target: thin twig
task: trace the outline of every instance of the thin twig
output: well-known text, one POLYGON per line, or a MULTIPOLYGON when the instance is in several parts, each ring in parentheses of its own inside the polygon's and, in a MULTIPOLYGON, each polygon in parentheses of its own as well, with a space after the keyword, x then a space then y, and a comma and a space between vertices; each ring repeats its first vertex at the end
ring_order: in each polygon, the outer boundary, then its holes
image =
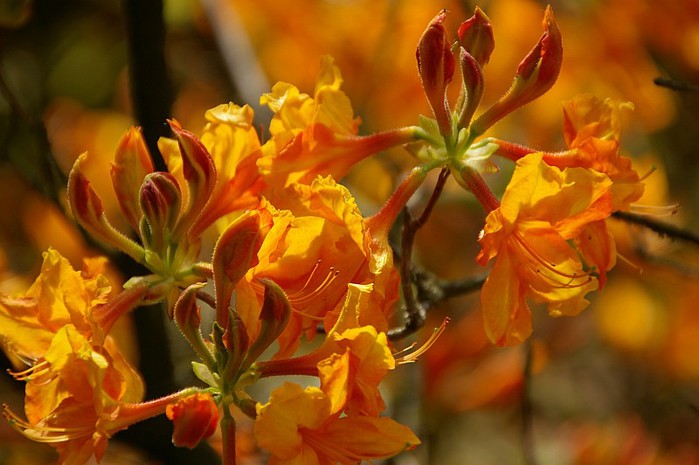
POLYGON ((444 168, 441 172, 434 189, 422 213, 414 221, 407 207, 404 210, 401 244, 400 265, 401 286, 403 293, 405 321, 402 327, 389 332, 389 337, 398 338, 406 336, 415 332, 423 325, 426 318, 427 307, 419 302, 413 289, 414 279, 412 264, 412 253, 415 236, 417 232, 427 221, 442 191, 448 175, 448 169, 444 168))
POLYGON ((685 92, 694 92, 699 91, 699 86, 683 82, 678 80, 667 78, 660 77, 656 77, 653 81, 657 86, 668 88, 676 91, 685 92))
POLYGON ((657 233, 662 237, 666 237, 675 240, 680 240, 694 244, 699 246, 699 234, 685 229, 679 228, 673 225, 657 221, 646 216, 634 214, 629 212, 617 211, 612 214, 613 217, 625 222, 645 227, 657 233))

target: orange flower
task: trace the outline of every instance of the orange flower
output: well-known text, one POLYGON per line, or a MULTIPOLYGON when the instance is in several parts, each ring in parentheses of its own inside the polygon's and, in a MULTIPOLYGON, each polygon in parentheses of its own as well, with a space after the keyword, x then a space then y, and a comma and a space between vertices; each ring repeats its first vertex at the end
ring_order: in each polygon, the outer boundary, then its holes
MULTIPOLYGON (((256 162, 262 154, 259 139, 253 124, 254 111, 247 105, 241 107, 229 102, 207 110, 205 116, 208 121, 199 139, 210 156, 216 171, 215 183, 209 200, 201 212, 191 234, 196 236, 202 232, 216 220, 226 214, 258 206, 260 193, 266 186, 259 174, 256 162)), ((183 159, 180 146, 175 139, 160 139, 159 147, 167 162, 169 171, 175 176, 180 186, 187 186, 183 169, 183 159)))
POLYGON ((32 365, 28 370, 12 374, 16 379, 26 381, 25 411, 27 422, 6 409, 4 414, 21 433, 33 440, 48 443, 56 447, 65 463, 83 464, 94 452, 99 459, 106 447, 107 440, 114 432, 155 413, 129 408, 125 405, 141 400, 143 387, 139 376, 123 357, 107 333, 118 316, 132 309, 145 294, 147 288, 137 286, 109 300, 110 284, 100 273, 103 261, 98 259, 87 261, 82 273, 77 272, 56 251, 49 249, 45 254, 40 276, 23 296, 14 298, 0 296, 0 331, 5 349, 32 365))
POLYGON ((143 394, 143 386, 138 375, 123 358, 110 338, 106 339, 103 346, 94 346, 71 325, 67 325, 55 334, 44 357, 29 370, 15 374, 15 378, 26 380, 25 410, 27 421, 22 420, 6 408, 4 415, 18 431, 28 438, 38 442, 44 442, 56 448, 61 456, 62 463, 83 464, 94 454, 99 460, 106 449, 108 438, 118 431, 126 428, 131 424, 161 412, 151 408, 139 409, 129 408, 128 404, 139 401, 143 394))
POLYGON ((209 393, 194 393, 193 395, 181 398, 175 403, 167 406, 166 411, 167 418, 174 422, 173 442, 176 446, 192 448, 196 447, 200 441, 209 437, 215 432, 218 425, 219 414, 217 405, 209 393))
MULTIPOLYGON (((281 81, 273 86, 272 92, 262 95, 260 102, 267 105, 275 113, 270 125, 271 139, 263 147, 264 156, 257 161, 259 168, 269 186, 282 188, 294 182, 309 184, 319 175, 341 179, 354 164, 366 157, 385 149, 414 141, 413 127, 365 136, 357 136, 359 118, 355 118, 350 100, 340 88, 342 79, 339 68, 334 65, 332 57, 324 56, 322 62, 313 97, 300 92, 295 86, 281 81)), ((268 191, 265 195, 275 204, 278 192, 268 191)))
MULTIPOLYGON (((331 178, 318 178, 308 185, 294 183, 285 189, 284 211, 267 204, 260 211, 265 235, 257 256, 258 262, 238 286, 237 309, 254 339, 263 289, 259 283, 261 279, 270 279, 284 289, 294 311, 290 322, 279 340, 280 350, 276 357, 290 357, 298 346, 303 331, 309 339, 314 337, 317 325, 324 320, 329 313, 339 309, 346 293, 348 283, 378 283, 375 295, 375 310, 365 324, 375 324, 381 332, 387 329, 387 314, 397 297, 397 275, 393 267, 382 268, 377 274, 370 266, 372 253, 364 219, 349 191, 331 178)), ((326 327, 330 327, 334 321, 326 321, 326 327)))
POLYGON ((259 445, 271 452, 269 464, 350 464, 387 458, 417 446, 420 442, 410 429, 386 417, 351 416, 347 417, 339 416, 343 406, 342 400, 333 397, 314 387, 304 388, 288 382, 273 391, 267 404, 258 404, 254 432, 259 445))
POLYGON ((622 124, 622 114, 624 110, 633 110, 633 105, 629 102, 623 102, 609 98, 604 100, 590 94, 583 94, 563 103, 564 111, 564 138, 569 150, 556 154, 547 155, 543 158, 547 163, 561 168, 577 166, 596 170, 607 175, 614 183, 612 189, 613 210, 628 210, 631 203, 637 201, 643 194, 645 186, 631 165, 631 159, 620 154, 620 143, 622 124))
POLYGON ((522 342, 531 333, 531 314, 526 302, 527 295, 537 302, 548 304, 549 313, 553 315, 575 315, 589 303, 584 298, 585 294, 598 288, 598 281, 591 271, 585 269, 576 250, 567 242, 579 237, 587 225, 607 217, 611 212, 611 182, 606 175, 582 168, 570 168, 562 171, 543 162, 541 153, 526 156, 518 161, 517 167, 498 208, 489 213, 480 241, 482 249, 477 259, 482 266, 495 257, 495 264, 482 289, 481 300, 486 331, 491 341, 500 345, 512 345, 522 342))

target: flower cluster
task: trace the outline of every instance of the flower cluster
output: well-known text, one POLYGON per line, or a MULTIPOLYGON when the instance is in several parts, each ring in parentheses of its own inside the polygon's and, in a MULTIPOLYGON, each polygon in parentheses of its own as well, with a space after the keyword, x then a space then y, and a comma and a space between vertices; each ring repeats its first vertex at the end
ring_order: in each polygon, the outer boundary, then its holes
POLYGON ((446 321, 419 350, 398 354, 388 337, 401 293, 406 307, 413 299, 409 267, 395 267, 389 233, 396 219, 432 170, 442 169, 476 197, 487 213, 477 262, 494 264, 480 294, 486 334, 495 345, 514 345, 526 339, 532 331, 528 300, 547 305, 551 315, 575 315, 587 305, 586 294, 603 286, 617 254, 605 221, 615 211, 628 209, 643 194, 643 183, 619 148, 621 111, 629 104, 582 95, 564 105, 565 151, 547 152, 482 135, 501 118, 545 93, 556 82, 562 59, 561 37, 550 6, 545 11, 543 36, 518 67, 510 90, 476 118, 484 87, 483 69, 495 47, 491 22, 480 9, 458 28, 458 40, 450 44, 443 24, 447 14, 441 11, 429 24, 417 46, 418 71, 434 118, 420 117, 419 125, 359 136, 359 123, 332 59, 324 57, 313 96, 281 81, 259 100, 273 112, 268 139, 263 142, 254 128, 252 108, 228 103, 207 111, 208 123, 198 137, 170 120, 173 138, 160 139, 159 148, 168 171, 157 171, 139 128, 128 129, 117 148, 110 176, 121 211, 132 231, 120 231, 113 227, 86 173, 87 153, 76 160, 68 180, 68 199, 74 219, 94 238, 123 252, 148 269, 148 275, 133 277, 115 294, 93 260, 79 274, 55 250, 48 250, 39 279, 23 296, 0 298, 0 329, 5 349, 30 365, 14 377, 26 382, 25 421, 6 407, 5 415, 24 436, 56 446, 64 463, 79 464, 103 455, 109 436, 144 418, 165 413, 174 425, 173 444, 192 448, 221 426, 225 464, 235 463, 233 407, 255 419, 254 434, 259 446, 270 452, 270 463, 356 463, 391 457, 421 443, 409 428, 384 415, 386 405, 378 386, 396 366, 415 361, 445 329, 446 321), (140 305, 161 302, 198 357, 192 368, 205 387, 187 389, 153 401, 140 402, 143 391, 140 379, 108 334, 116 319, 140 305), (365 217, 348 189, 338 182, 358 162, 385 149, 404 145, 418 162, 374 216, 365 217), (318 387, 285 382, 264 402, 255 401, 246 389, 263 377, 302 375, 317 378, 318 387), (490 190, 482 175, 497 171, 492 155, 516 161, 514 173, 501 200, 490 190), (452 107, 446 93, 458 66, 461 95, 452 107), (300 352, 301 344, 320 335, 324 338, 310 351, 300 352), (210 257, 202 252, 213 230, 217 236, 210 257))

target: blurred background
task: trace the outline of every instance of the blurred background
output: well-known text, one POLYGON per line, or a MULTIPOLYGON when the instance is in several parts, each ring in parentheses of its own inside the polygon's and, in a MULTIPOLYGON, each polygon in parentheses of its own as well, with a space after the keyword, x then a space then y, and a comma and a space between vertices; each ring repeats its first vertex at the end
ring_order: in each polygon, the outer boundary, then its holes
MULTIPOLYGON (((204 110, 229 101, 252 104, 263 139, 270 114, 259 108, 259 96, 281 79, 312 94, 322 54, 333 55, 344 76, 343 88, 362 120, 360 134, 415 124, 419 114, 430 114, 416 73, 415 46, 426 25, 443 7, 449 10, 446 26, 453 38, 460 22, 472 15, 476 2, 433 0, 153 0, 1 0, 0 5, 0 292, 11 294, 26 290, 38 273, 43 249, 54 246, 78 268, 82 257, 113 253, 86 239, 66 211, 65 180, 73 162, 81 152, 91 152, 90 173, 113 219, 117 217, 108 171, 118 139, 130 124, 153 124, 165 132, 164 118, 172 116, 195 134, 204 126, 204 110)), ((606 288, 593 298, 593 305, 575 318, 552 319, 536 308, 531 342, 511 349, 492 348, 483 335, 477 292, 445 302, 431 311, 426 333, 448 314, 454 321, 435 347, 415 365, 400 368, 385 382, 390 414, 412 427, 426 444, 391 461, 396 464, 489 465, 699 464, 699 248, 613 219, 620 257, 606 288)), ((681 204, 680 213, 664 220, 688 231, 699 231, 699 92, 693 86, 699 86, 699 3, 695 0, 564 0, 551 2, 563 36, 564 62, 559 80, 547 94, 497 124, 491 135, 547 150, 563 149, 561 102, 584 92, 631 101, 636 109, 625 121, 623 148, 641 175, 651 171, 642 203, 649 205, 681 204), (657 77, 675 80, 677 90, 653 84, 657 77)), ((484 216, 478 205, 451 180, 427 225, 418 233, 415 260, 422 267, 447 280, 483 274, 474 261, 484 216)), ((485 72, 485 104, 495 101, 510 85, 516 66, 541 36, 545 3, 532 0, 484 0, 478 4, 492 20, 497 45, 485 72)), ((124 349, 143 371, 152 397, 192 382, 188 347, 179 347, 156 310, 118 327, 124 349)), ((216 442, 187 454, 170 446, 168 424, 156 421, 117 435, 102 463, 136 464, 215 463, 216 442), (157 439, 143 441, 143 431, 157 439)), ((367 213, 374 212, 413 161, 407 152, 395 150, 360 163, 345 180, 367 213)), ((50 448, 30 443, 4 423, 0 424, 0 465, 51 464, 57 459, 50 448)), ((240 463, 264 462, 250 441, 248 424, 240 420, 240 463)), ((21 411, 22 385, 0 376, 0 399, 21 411)), ((114 256, 111 277, 116 287, 135 269, 114 256)), ((513 165, 503 160, 501 174, 488 179, 501 193, 513 165)), ((2 369, 11 368, 12 361, 2 358, 2 369)))

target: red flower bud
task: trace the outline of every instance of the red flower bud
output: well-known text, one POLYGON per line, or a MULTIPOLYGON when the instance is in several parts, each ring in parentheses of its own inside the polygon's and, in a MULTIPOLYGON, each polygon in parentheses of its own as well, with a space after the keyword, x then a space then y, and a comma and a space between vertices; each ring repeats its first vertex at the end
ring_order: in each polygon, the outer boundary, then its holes
POLYGON ((257 264, 257 253, 261 247, 262 237, 260 230, 260 216, 258 211, 248 211, 235 220, 220 236, 215 246, 212 261, 216 299, 217 321, 222 328, 227 328, 228 310, 234 288, 252 266, 257 264))
POLYGON ((121 138, 116 151, 115 159, 110 171, 112 181, 120 209, 133 229, 137 232, 141 215, 139 207, 139 190, 145 176, 154 171, 152 160, 139 128, 131 127, 121 138))
POLYGON ((214 433, 217 427, 219 418, 218 407, 209 393, 196 393, 196 394, 180 399, 175 403, 166 407, 166 417, 174 422, 174 430, 172 438, 173 444, 178 447, 187 447, 191 449, 198 445, 200 441, 209 437, 214 433))
POLYGON ((418 69, 427 98, 440 128, 440 132, 445 136, 450 135, 452 131, 451 120, 451 115, 446 95, 447 87, 453 76, 455 68, 455 60, 451 50, 443 23, 446 16, 446 10, 442 10, 430 23, 420 39, 416 52, 418 69))
POLYGON ((76 161, 69 176, 67 190, 68 201, 72 212, 78 223, 94 237, 123 251, 140 263, 144 263, 144 250, 137 244, 114 228, 108 221, 100 198, 83 173, 83 165, 87 159, 87 154, 81 154, 76 161))
POLYGON ((181 206, 181 194, 179 186, 174 176, 166 172, 157 172, 147 175, 141 186, 139 204, 149 228, 148 234, 142 234, 145 243, 148 238, 148 244, 143 244, 154 251, 164 251, 170 239, 170 235, 179 217, 181 206))
POLYGON ((463 82, 462 83, 463 98, 459 109, 458 122, 458 127, 468 127, 475 112, 481 101, 484 89, 484 81, 482 69, 479 63, 469 52, 462 48, 460 54, 460 63, 463 82))
POLYGON ((523 60, 520 64, 511 87, 496 103, 478 118, 472 125, 472 134, 481 134, 487 129, 509 113, 539 97, 551 88, 557 79, 562 63, 562 44, 560 32, 555 21, 551 7, 547 6, 543 23, 545 31, 536 45, 523 60))
POLYGON ((474 15, 459 26, 458 33, 459 43, 481 66, 487 63, 495 47, 495 44, 492 25, 489 19, 478 6, 476 7, 474 15))
POLYGON ((183 174, 188 186, 189 194, 189 201, 178 227, 177 236, 188 230, 195 238, 209 225, 202 225, 198 227, 195 223, 197 219, 203 216, 204 210, 212 194, 216 184, 217 174, 213 159, 199 139, 188 131, 182 129, 177 121, 169 120, 169 124, 177 139, 182 157, 183 174))

